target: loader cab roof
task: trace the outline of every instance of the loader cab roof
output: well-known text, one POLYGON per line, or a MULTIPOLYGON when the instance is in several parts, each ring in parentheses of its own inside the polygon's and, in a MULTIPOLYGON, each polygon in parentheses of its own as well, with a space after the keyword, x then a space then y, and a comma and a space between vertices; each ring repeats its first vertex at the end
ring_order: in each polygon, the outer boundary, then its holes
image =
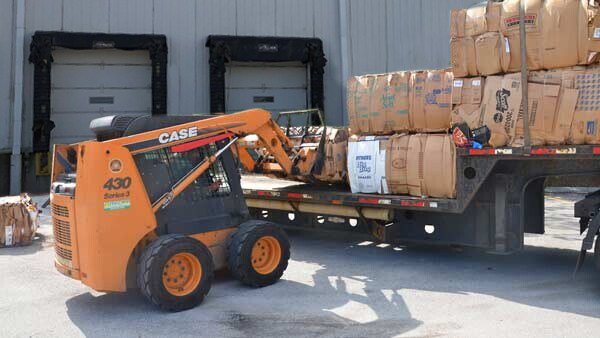
POLYGON ((124 137, 173 126, 214 117, 214 115, 199 115, 177 116, 135 116, 113 115, 95 119, 90 122, 90 129, 95 133, 97 141, 105 141, 117 138, 124 137))

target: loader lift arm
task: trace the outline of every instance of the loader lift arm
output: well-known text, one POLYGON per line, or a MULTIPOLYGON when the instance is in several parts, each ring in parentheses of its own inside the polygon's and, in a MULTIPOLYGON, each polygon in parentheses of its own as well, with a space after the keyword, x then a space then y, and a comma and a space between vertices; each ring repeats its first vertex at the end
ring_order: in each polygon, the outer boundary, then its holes
MULTIPOLYGON (((268 111, 261 109, 251 109, 228 115, 215 116, 173 126, 149 131, 136 135, 122 137, 112 140, 114 144, 123 146, 128 149, 133 155, 155 149, 187 143, 217 135, 229 133, 236 137, 240 138, 250 135, 257 135, 260 144, 270 156, 277 162, 277 166, 270 166, 264 171, 279 172, 285 175, 311 175, 312 161, 299 154, 288 137, 284 133, 275 122, 271 120, 271 115, 268 111)), ((258 166, 244 147, 234 147, 244 166, 249 170, 255 170, 258 166)))

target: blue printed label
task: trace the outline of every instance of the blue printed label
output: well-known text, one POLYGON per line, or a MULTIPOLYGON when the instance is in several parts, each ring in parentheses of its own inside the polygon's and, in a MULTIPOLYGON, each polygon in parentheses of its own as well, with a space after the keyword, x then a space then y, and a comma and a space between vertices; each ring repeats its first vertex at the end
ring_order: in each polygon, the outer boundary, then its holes
POLYGON ((588 121, 587 124, 587 134, 590 135, 595 135, 596 133, 596 125, 595 121, 588 121))

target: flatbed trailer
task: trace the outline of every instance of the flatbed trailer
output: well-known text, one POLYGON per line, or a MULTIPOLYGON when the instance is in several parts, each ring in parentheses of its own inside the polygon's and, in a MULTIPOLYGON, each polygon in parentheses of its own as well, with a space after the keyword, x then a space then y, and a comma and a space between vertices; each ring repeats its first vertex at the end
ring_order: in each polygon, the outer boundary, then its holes
MULTIPOLYGON (((456 199, 423 198, 400 195, 352 194, 348 186, 318 183, 304 183, 246 174, 242 180, 243 192, 252 215, 257 219, 267 220, 290 227, 368 232, 382 242, 419 242, 450 245, 459 245, 483 248, 496 253, 510 253, 524 248, 524 233, 544 234, 544 190, 546 178, 551 177, 594 175, 600 173, 600 146, 583 145, 545 146, 511 148, 457 149, 456 164, 456 199)), ((590 249, 600 226, 600 197, 594 192, 575 205, 575 216, 580 218, 581 233, 591 226, 582 249, 590 249)), ((599 248, 596 243, 597 258, 599 248)))

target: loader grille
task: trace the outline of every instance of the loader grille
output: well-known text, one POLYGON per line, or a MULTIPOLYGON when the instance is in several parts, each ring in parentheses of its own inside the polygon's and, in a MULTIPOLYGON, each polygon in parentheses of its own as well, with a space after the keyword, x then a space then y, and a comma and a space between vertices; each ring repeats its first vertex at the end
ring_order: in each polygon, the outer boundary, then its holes
POLYGON ((59 243, 67 246, 71 246, 71 240, 70 225, 68 221, 64 221, 59 219, 54 219, 54 235, 55 241, 59 243))
POLYGON ((52 209, 53 215, 57 215, 56 216, 68 218, 69 216, 68 208, 60 205, 53 204, 52 207, 52 209))
POLYGON ((68 261, 72 261, 72 254, 71 250, 68 250, 58 246, 55 246, 56 253, 58 257, 63 258, 63 259, 68 261))

